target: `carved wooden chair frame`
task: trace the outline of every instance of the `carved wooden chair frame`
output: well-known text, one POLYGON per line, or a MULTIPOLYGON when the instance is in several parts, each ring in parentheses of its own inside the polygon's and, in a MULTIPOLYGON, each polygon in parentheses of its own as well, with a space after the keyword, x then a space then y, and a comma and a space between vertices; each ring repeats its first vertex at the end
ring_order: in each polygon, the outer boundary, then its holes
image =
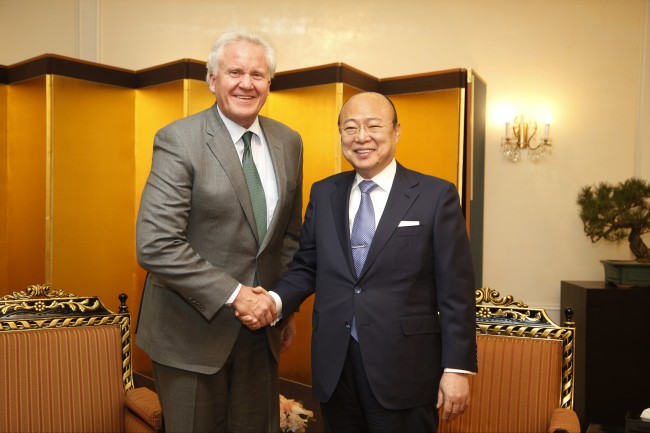
POLYGON ((123 294, 119 295, 121 305, 118 313, 113 312, 104 306, 98 297, 81 297, 59 290, 53 290, 47 285, 33 285, 22 291, 0 297, 0 332, 39 329, 70 328, 86 326, 119 325, 121 333, 122 355, 122 379, 125 392, 134 387, 131 363, 131 346, 130 315, 126 306, 127 295, 123 294))
POLYGON ((531 308, 523 302, 515 299, 511 296, 501 296, 499 292, 488 287, 476 290, 476 334, 508 336, 558 340, 562 342, 563 359, 562 366, 562 386, 560 407, 569 409, 573 409, 574 391, 574 344, 575 330, 571 308, 564 311, 566 318, 562 326, 558 325, 549 318, 545 310, 540 308, 531 308))

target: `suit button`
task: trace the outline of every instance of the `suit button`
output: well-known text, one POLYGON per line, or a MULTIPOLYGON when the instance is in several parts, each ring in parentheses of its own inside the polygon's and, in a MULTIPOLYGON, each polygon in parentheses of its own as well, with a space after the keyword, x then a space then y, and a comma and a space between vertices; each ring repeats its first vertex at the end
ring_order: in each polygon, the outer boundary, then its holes
POLYGON ((357 287, 354 288, 354 293, 356 294, 360 294, 361 292, 361 288, 357 287))
POLYGON ((351 327, 350 323, 348 322, 346 322, 345 325, 346 329, 350 329, 351 327))

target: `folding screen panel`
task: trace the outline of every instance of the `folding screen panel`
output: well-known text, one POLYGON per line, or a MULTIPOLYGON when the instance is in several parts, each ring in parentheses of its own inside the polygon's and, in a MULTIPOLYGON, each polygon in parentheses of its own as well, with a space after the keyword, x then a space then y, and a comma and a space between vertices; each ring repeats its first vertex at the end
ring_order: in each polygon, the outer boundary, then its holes
POLYGON ((0 135, 0 288, 7 285, 8 272, 7 265, 8 260, 7 217, 8 208, 7 197, 7 167, 7 135, 4 131, 7 131, 7 90, 8 86, 5 84, 0 84, 0 131, 3 131, 0 135))
POLYGON ((50 190, 47 233, 49 233, 49 277, 45 279, 71 292, 81 294, 89 290, 109 304, 116 304, 116 289, 123 291, 133 298, 136 293, 132 290, 135 267, 134 234, 132 220, 134 201, 133 193, 134 177, 134 90, 78 79, 51 75, 51 110, 48 117, 51 123, 47 159, 50 169, 46 184, 50 190))
POLYGON ((46 226, 49 222, 46 207, 49 187, 46 181, 47 171, 47 143, 49 136, 47 129, 49 122, 47 116, 49 99, 50 77, 41 76, 7 86, 6 92, 7 110, 5 136, 6 148, 5 161, 6 182, 4 186, 6 190, 6 225, 4 233, 0 239, 6 239, 6 262, 0 264, 6 271, 6 286, 1 289, 0 294, 9 293, 9 288, 25 288, 36 280, 43 282, 46 278, 46 226))
POLYGON ((460 104, 461 106, 460 89, 446 89, 442 90, 391 96, 399 115, 399 120, 401 124, 401 138, 396 150, 396 159, 405 166, 414 170, 446 179, 457 186, 462 185, 462 164, 458 166, 463 157, 459 143, 461 129, 460 104))
POLYGON ((341 103, 341 83, 336 83, 322 85, 273 91, 267 100, 265 115, 284 123, 301 134, 304 145, 303 211, 306 209, 309 191, 313 183, 330 175, 341 171, 341 161, 340 146, 336 121, 341 103))

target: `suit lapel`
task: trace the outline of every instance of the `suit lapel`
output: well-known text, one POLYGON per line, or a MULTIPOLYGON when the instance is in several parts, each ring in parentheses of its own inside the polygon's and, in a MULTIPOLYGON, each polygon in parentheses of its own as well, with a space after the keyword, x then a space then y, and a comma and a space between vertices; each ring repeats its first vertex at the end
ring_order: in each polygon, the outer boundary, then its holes
POLYGON ((379 222, 369 250, 361 277, 373 263, 397 228, 399 224, 418 196, 414 188, 418 183, 417 179, 407 170, 398 163, 394 181, 383 213, 379 222))
POLYGON ((287 182, 284 153, 282 144, 283 140, 280 136, 276 135, 276 131, 267 120, 267 119, 261 116, 259 118, 261 127, 269 149, 275 174, 278 193, 278 200, 275 212, 271 220, 264 241, 260 247, 260 251, 264 249, 274 235, 279 223, 279 216, 286 203, 287 197, 287 190, 286 186, 287 182))
POLYGON ((349 209, 349 202, 350 194, 355 175, 354 171, 344 173, 346 174, 337 180, 337 184, 331 196, 331 203, 335 226, 340 244, 348 263, 349 269, 353 276, 355 275, 354 264, 351 251, 350 242, 349 209))
POLYGON ((241 163, 230 134, 219 115, 215 104, 207 114, 206 139, 206 143, 210 150, 216 158, 229 179, 237 196, 247 220, 256 238, 258 238, 258 236, 253 209, 241 163))

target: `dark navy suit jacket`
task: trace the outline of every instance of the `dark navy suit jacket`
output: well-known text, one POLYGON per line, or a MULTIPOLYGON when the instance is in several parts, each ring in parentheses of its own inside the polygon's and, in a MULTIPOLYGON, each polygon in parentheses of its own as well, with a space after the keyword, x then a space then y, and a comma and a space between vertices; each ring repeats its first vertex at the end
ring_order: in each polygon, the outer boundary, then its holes
POLYGON ((313 316, 312 355, 313 392, 318 401, 328 401, 339 380, 349 344, 349 328, 353 312, 356 317, 360 347, 368 380, 377 400, 387 409, 403 409, 436 402, 439 382, 444 367, 477 372, 475 328, 475 284, 469 242, 457 191, 451 182, 409 170, 398 164, 395 179, 360 276, 356 278, 351 253, 348 203, 355 172, 343 172, 313 184, 301 234, 299 248, 289 269, 273 289, 282 298, 284 317, 295 311, 304 299, 315 292, 313 316))

